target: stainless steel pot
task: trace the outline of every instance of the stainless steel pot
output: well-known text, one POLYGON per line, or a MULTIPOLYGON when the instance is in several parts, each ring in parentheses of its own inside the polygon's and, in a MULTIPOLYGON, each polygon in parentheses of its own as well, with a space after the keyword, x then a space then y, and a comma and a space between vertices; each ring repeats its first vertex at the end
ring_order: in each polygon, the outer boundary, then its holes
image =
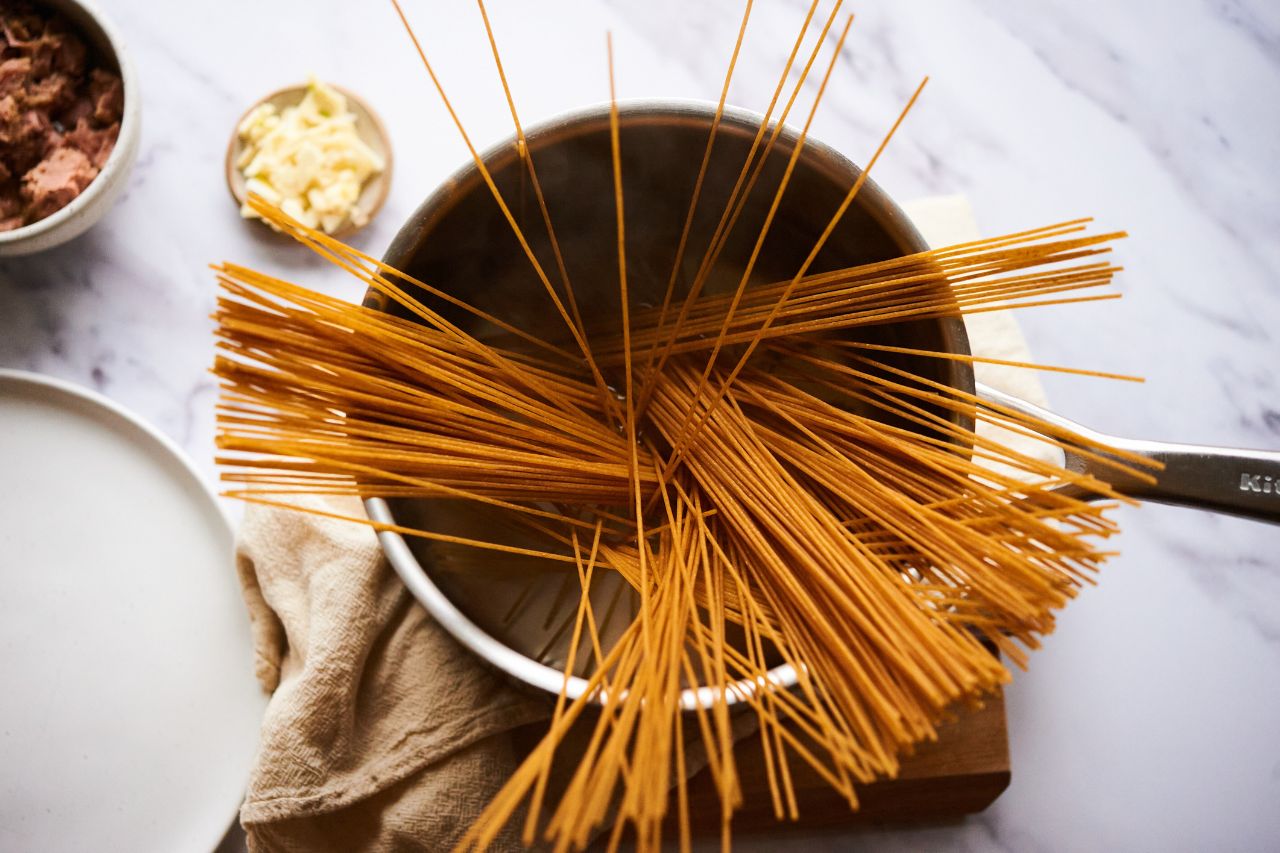
MULTIPOLYGON (((429 613, 461 642, 509 676, 554 693, 562 689, 567 641, 545 617, 566 594, 564 569, 486 554, 481 561, 458 550, 382 531, 379 537, 393 567, 429 613)), ((384 261, 525 329, 548 328, 554 309, 473 163, 455 174, 418 208, 389 248, 384 261)), ((660 304, 715 110, 702 102, 630 102, 620 106, 622 169, 626 202, 628 273, 633 305, 660 304)), ((584 318, 618 317, 614 208, 607 105, 578 111, 529 130, 526 135, 584 318)), ((861 171, 836 151, 810 138, 806 143, 753 276, 753 284, 790 278, 861 171)), ((869 180, 813 265, 813 273, 890 258, 928 248, 903 211, 869 180)), ((723 117, 684 262, 685 280, 691 280, 762 119, 743 110, 727 109, 723 117)), ((713 294, 736 286, 797 136, 784 128, 705 289, 713 294)), ((542 220, 512 139, 490 150, 482 157, 549 275, 555 269, 542 220)), ((461 506, 441 502, 369 500, 365 504, 373 520, 492 535, 492 519, 461 506)), ((875 341, 911 347, 969 352, 963 322, 951 319, 902 323, 874 331, 875 341)), ((617 598, 622 580, 606 574, 591 585, 597 612, 615 617, 601 628, 605 642, 628 622, 630 600, 617 598)), ((966 363, 904 357, 899 364, 938 382, 973 391, 973 372, 966 363)), ((437 300, 431 305, 478 337, 492 332, 472 316, 437 300)), ((781 665, 770 672, 775 684, 789 686, 796 676, 781 665)), ((380 295, 370 291, 365 304, 396 312, 380 295)), ((586 681, 577 675, 567 685, 571 698, 585 690, 586 681)), ((682 698, 687 708, 707 698, 691 687, 682 698)))
MULTIPOLYGON (((573 574, 533 560, 493 556, 381 532, 380 541, 395 571, 436 620, 476 654, 510 676, 554 694, 562 688, 568 642, 553 613, 577 585, 573 574)), ((525 329, 549 328, 554 309, 473 163, 455 174, 420 206, 394 239, 385 262, 525 329)), ((626 202, 628 273, 633 305, 660 304, 714 111, 702 102, 630 102, 620 107, 622 166, 626 202)), ((584 318, 618 317, 613 188, 606 105, 569 114, 528 131, 527 138, 584 318)), ((1170 464, 1173 477, 1137 496, 1280 521, 1280 453, 1238 451, 1138 442, 1129 444, 1170 464)), ((837 151, 808 139, 754 274, 754 284, 792 276, 860 171, 837 151)), ((928 248, 902 210, 869 179, 811 268, 817 272, 890 258, 928 248)), ((759 115, 730 108, 724 114, 683 266, 685 281, 691 279, 760 122, 759 115)), ((797 136, 785 128, 706 289, 713 293, 735 287, 797 136)), ((446 502, 370 499, 365 504, 373 520, 493 539, 496 520, 471 506, 446 502)), ((540 214, 512 138, 482 157, 546 271, 555 270, 540 214)), ((967 354, 970 346, 961 320, 910 321, 858 332, 862 340, 967 354)), ((592 583, 593 606, 606 617, 600 629, 606 643, 631 619, 625 582, 608 572, 592 583)), ((965 391, 974 392, 974 376, 968 363, 902 356, 897 366, 965 391)), ((480 338, 496 331, 469 314, 422 294, 432 307, 480 338)), ((681 700, 686 709, 710 701, 710 690, 689 686, 681 700)), ((792 686, 796 673, 782 664, 771 670, 772 683, 792 686)), ((987 399, 1032 413, 1029 405, 982 388, 987 399)), ((570 698, 587 689, 580 665, 567 684, 570 698)), ((408 317, 372 290, 365 304, 408 317)), ((1079 468, 1084 458, 1068 454, 1067 463, 1079 468)))

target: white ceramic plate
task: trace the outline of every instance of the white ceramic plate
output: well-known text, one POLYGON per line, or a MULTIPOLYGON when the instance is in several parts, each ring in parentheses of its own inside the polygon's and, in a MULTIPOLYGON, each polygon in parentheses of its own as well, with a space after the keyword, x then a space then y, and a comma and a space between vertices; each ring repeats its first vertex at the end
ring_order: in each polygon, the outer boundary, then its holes
POLYGON ((250 634, 235 575, 231 526, 178 447, 97 393, 37 375, 0 370, 0 850, 210 851, 232 821, 246 784, 265 700, 253 677, 250 634))

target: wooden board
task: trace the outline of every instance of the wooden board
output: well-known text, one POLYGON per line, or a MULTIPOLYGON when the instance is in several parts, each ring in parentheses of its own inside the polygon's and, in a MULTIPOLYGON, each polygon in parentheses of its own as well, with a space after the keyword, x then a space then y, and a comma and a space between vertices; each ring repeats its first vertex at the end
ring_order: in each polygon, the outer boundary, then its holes
MULTIPOLYGON (((751 834, 782 832, 797 826, 813 829, 891 823, 939 822, 953 820, 986 808, 1005 790, 1011 778, 1003 694, 988 699, 983 708, 962 712, 957 720, 940 728, 938 741, 921 746, 913 756, 905 758, 899 778, 858 787, 859 812, 851 812, 845 800, 799 758, 790 763, 800 814, 800 823, 779 822, 774 816, 762 751, 756 736, 739 743, 735 752, 744 791, 745 807, 734 816, 733 832, 751 834)), ((710 835, 719 833, 719 799, 705 770, 690 781, 690 812, 697 834, 710 835)))

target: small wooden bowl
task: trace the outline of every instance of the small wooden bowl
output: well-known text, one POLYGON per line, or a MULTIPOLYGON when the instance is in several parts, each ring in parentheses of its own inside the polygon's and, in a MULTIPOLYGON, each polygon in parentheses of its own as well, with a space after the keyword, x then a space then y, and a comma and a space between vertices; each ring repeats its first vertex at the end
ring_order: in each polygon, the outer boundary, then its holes
MULTIPOLYGON (((356 131, 361 140, 384 160, 384 170, 369 178, 363 186, 356 206, 365 213, 367 223, 371 221, 384 204, 390 188, 393 159, 389 136, 381 120, 368 104, 349 90, 332 84, 328 84, 347 98, 348 108, 356 117, 356 131)), ((245 177, 235 165, 244 149, 238 130, 245 117, 260 105, 270 103, 279 111, 300 103, 308 88, 306 84, 298 84, 277 90, 252 104, 236 122, 232 132, 225 159, 225 170, 227 186, 238 207, 244 204, 247 197, 245 177)), ((339 237, 348 236, 363 227, 355 225, 349 217, 332 236, 339 237)))

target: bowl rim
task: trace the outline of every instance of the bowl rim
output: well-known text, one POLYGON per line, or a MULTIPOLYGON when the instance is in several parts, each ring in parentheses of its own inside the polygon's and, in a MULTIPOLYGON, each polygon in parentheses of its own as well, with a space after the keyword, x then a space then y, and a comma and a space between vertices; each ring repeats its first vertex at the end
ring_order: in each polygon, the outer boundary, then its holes
MULTIPOLYGON (((366 114, 381 145, 385 168, 369 180, 378 181, 378 188, 366 210, 366 222, 362 225, 355 225, 348 216, 338 230, 328 236, 339 238, 352 235, 370 224, 383 207, 389 195, 394 163, 394 156, 390 135, 381 117, 364 98, 346 87, 322 79, 324 84, 337 91, 366 114)), ((293 93, 300 93, 299 102, 309 86, 309 81, 280 87, 253 102, 241 114, 234 123, 224 157, 224 176, 228 191, 238 207, 244 204, 246 196, 238 192, 234 176, 238 171, 235 164, 240 147, 239 128, 248 115, 263 104, 293 93)))
MULTIPOLYGON (((10 231, 0 233, 0 246, 20 243, 57 230, 109 189, 110 177, 122 168, 127 170, 133 157, 127 140, 136 135, 140 119, 139 92, 136 75, 119 31, 110 19, 90 0, 57 0, 61 3, 79 8, 101 29, 122 79, 124 104, 119 133, 111 155, 88 186, 68 204, 43 219, 10 231)), ((43 4, 57 15, 62 13, 46 0, 43 4)))
MULTIPOLYGON (((466 616, 432 580, 402 534, 383 527, 377 531, 378 540, 393 570, 430 615, 456 639, 484 661, 518 681, 556 696, 563 690, 570 701, 580 698, 588 689, 588 680, 530 658, 494 637, 466 616)), ((449 202, 470 181, 479 177, 473 160, 452 173, 418 206, 398 232, 382 259, 394 268, 403 257, 412 253, 432 223, 450 208, 449 202)), ((729 706, 744 702, 759 691, 792 688, 799 681, 794 667, 786 663, 770 668, 763 683, 742 679, 722 688, 705 685, 683 688, 679 704, 685 712, 708 707, 721 698, 729 706)), ((872 217, 904 244, 904 252, 928 250, 929 246, 904 210, 868 176, 859 192, 859 199, 870 200, 872 217)), ((652 98, 617 101, 620 118, 642 116, 710 119, 718 105, 699 99, 652 98)), ((607 119, 612 105, 605 101, 558 114, 525 129, 532 149, 537 135, 607 119)), ((838 151, 819 140, 806 135, 805 152, 824 161, 815 165, 855 178, 863 170, 838 151)), ((970 346, 963 318, 941 318, 938 322, 949 351, 968 355, 970 346)), ((371 496, 363 501, 368 517, 378 525, 396 525, 396 520, 386 499, 371 496)), ((721 121, 754 128, 762 124, 764 116, 752 110, 725 105, 721 121)), ((516 139, 514 134, 485 149, 479 156, 488 168, 494 158, 508 153, 515 157, 516 139)), ((953 362, 959 390, 975 392, 972 364, 953 362)), ((793 146, 799 135, 794 127, 784 124, 778 139, 793 146)), ((372 288, 366 293, 365 306, 381 308, 384 300, 372 288)), ((602 690, 591 700, 599 706, 605 699, 602 690)))

